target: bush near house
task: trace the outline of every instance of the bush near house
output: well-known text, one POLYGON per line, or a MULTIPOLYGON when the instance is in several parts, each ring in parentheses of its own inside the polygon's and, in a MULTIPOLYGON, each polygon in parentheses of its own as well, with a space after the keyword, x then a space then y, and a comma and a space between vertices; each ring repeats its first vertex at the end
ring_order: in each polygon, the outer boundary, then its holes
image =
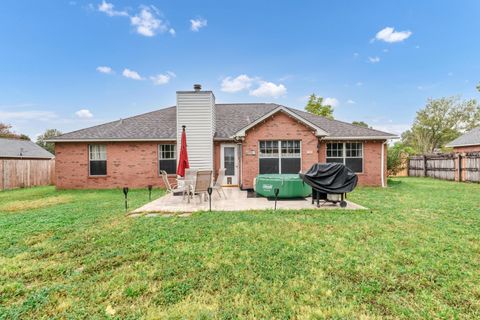
MULTIPOLYGON (((198 213, 188 217, 128 218, 124 213, 121 190, 97 190, 57 191, 48 187, 0 192, 0 318, 196 318, 453 318, 472 319, 480 317, 480 215, 480 186, 419 178, 391 179, 389 188, 359 188, 350 196, 352 200, 371 209, 360 211, 279 211, 220 213, 198 213)), ((132 190, 129 195, 131 208, 137 207, 149 200, 147 190, 132 190)), ((154 197, 162 193, 155 189, 154 197)))

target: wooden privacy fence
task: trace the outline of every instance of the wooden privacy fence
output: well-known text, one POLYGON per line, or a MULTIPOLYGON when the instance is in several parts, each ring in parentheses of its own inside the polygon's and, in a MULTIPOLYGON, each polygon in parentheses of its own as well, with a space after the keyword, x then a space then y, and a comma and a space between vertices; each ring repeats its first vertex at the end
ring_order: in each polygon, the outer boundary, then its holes
POLYGON ((455 181, 480 182, 480 153, 468 153, 464 154, 443 154, 433 155, 413 156, 409 158, 408 165, 408 175, 410 176, 425 177, 426 176, 438 179, 455 181))
POLYGON ((2 190, 27 187, 54 184, 55 159, 48 160, 12 159, 0 159, 0 190, 2 190))

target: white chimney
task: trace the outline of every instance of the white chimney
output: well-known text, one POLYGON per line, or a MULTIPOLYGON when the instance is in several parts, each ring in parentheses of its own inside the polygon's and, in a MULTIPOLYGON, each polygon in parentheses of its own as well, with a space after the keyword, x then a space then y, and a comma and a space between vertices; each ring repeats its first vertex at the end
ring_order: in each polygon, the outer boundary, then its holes
POLYGON ((191 168, 213 170, 214 168, 214 151, 213 138, 216 130, 215 125, 215 97, 212 91, 202 91, 200 84, 194 84, 194 91, 177 91, 176 99, 177 135, 177 160, 181 142, 182 126, 186 125, 187 143, 187 147, 189 162, 191 168))

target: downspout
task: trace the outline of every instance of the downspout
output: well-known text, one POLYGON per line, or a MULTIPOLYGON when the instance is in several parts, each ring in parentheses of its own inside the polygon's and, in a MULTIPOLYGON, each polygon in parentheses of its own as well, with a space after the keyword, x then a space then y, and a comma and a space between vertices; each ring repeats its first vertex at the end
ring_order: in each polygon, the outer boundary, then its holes
POLYGON ((385 154, 385 147, 387 143, 387 139, 386 141, 382 143, 381 154, 381 186, 384 187, 385 187, 385 180, 384 176, 385 172, 384 165, 385 167, 385 162, 384 158, 385 154))

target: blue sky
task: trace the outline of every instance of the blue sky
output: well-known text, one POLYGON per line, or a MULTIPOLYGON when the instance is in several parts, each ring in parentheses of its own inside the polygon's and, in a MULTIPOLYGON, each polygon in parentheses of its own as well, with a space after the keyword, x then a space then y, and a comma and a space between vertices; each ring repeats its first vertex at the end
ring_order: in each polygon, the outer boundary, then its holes
POLYGON ((374 127, 396 133, 405 130, 429 97, 460 95, 464 98, 480 98, 475 86, 480 80, 480 1, 207 1, 160 1, 152 0, 130 1, 111 0, 107 1, 41 1, 3 0, 0 5, 0 121, 12 124, 15 131, 28 134, 33 138, 48 128, 56 128, 65 132, 173 105, 176 90, 190 89, 193 83, 201 83, 204 89, 213 90, 218 102, 274 102, 303 109, 308 95, 314 92, 335 105, 335 118, 346 121, 363 120, 374 127))

